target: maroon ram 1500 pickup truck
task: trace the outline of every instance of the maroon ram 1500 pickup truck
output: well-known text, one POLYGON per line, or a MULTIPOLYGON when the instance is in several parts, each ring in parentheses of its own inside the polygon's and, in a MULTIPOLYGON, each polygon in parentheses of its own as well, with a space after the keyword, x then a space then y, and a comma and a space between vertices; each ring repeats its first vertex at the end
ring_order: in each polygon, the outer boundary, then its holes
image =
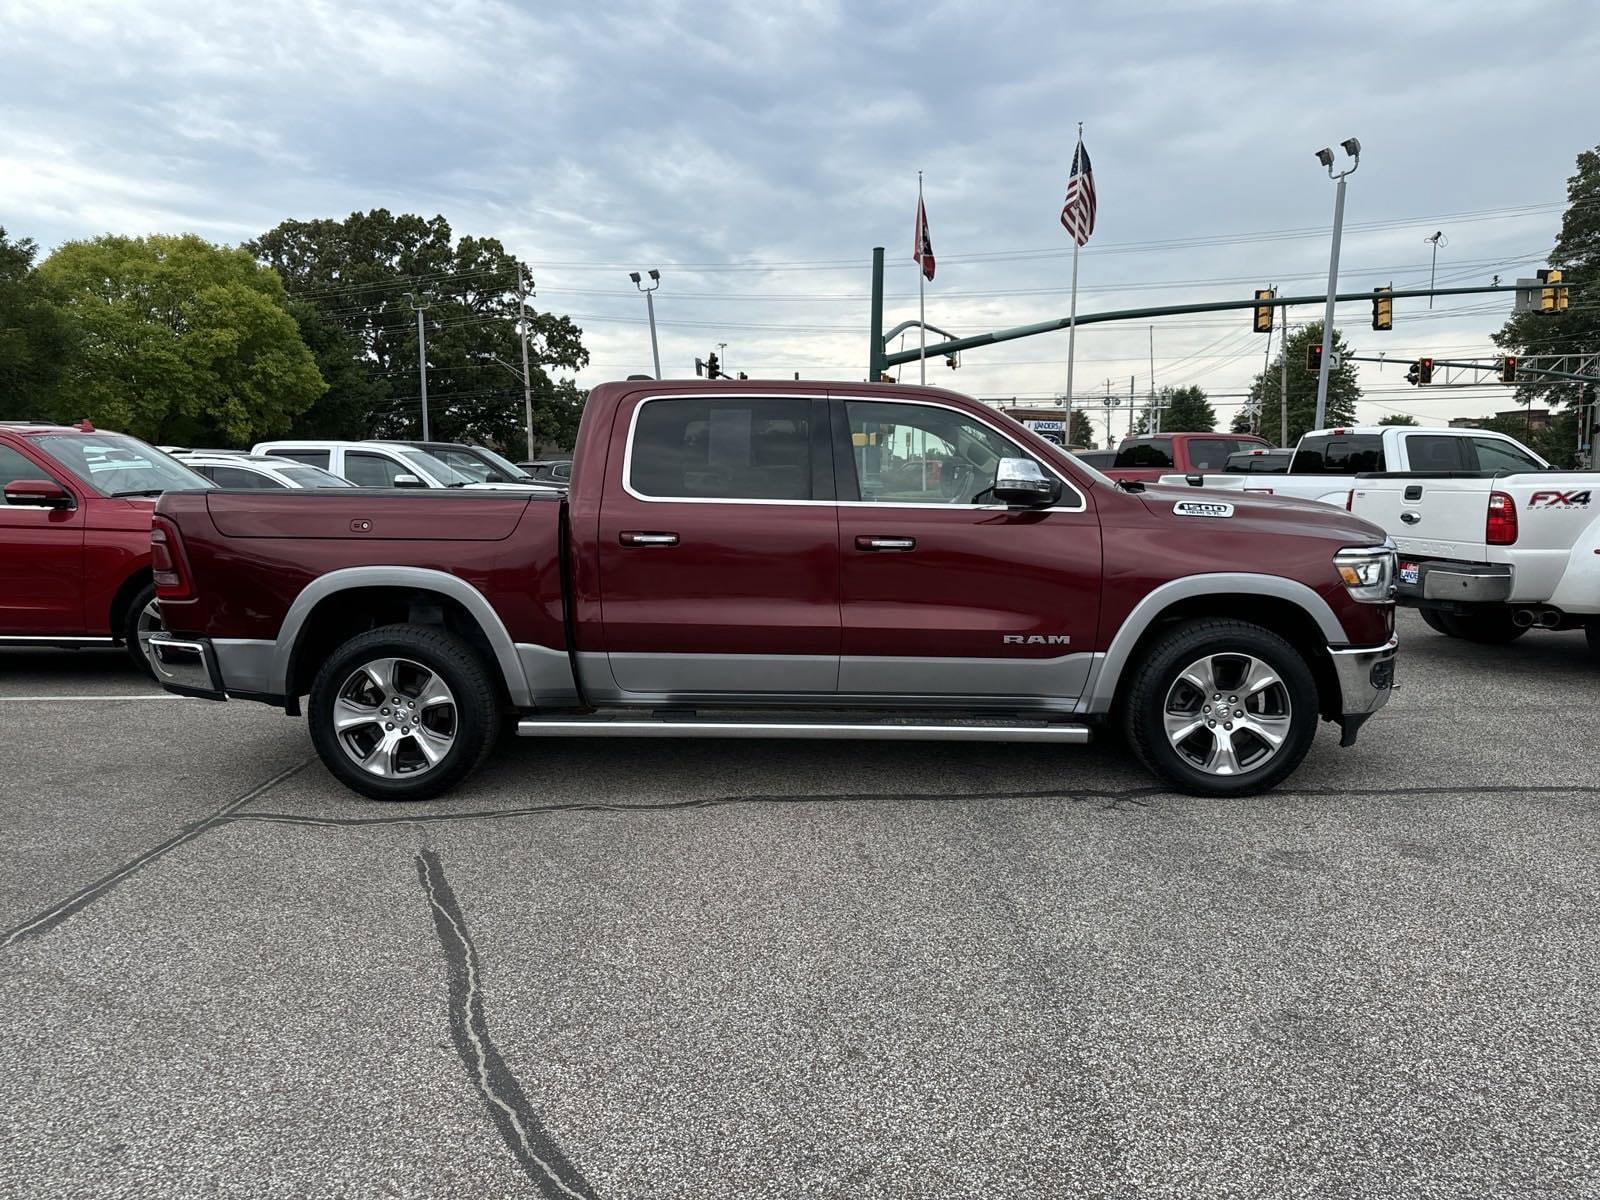
POLYGON ((567 496, 417 491, 170 493, 159 502, 153 535, 155 574, 166 631, 151 642, 164 685, 179 694, 264 701, 297 716, 307 695, 310 735, 327 768, 354 790, 378 799, 431 798, 459 782, 481 762, 504 725, 525 736, 943 739, 1083 743, 1097 726, 1122 728, 1140 759, 1170 786, 1199 795, 1247 794, 1280 782, 1301 762, 1321 718, 1341 723, 1345 743, 1390 694, 1394 657, 1393 550, 1380 529, 1327 505, 1116 484, 980 403, 945 391, 896 385, 688 380, 611 383, 593 389, 582 419, 567 496))

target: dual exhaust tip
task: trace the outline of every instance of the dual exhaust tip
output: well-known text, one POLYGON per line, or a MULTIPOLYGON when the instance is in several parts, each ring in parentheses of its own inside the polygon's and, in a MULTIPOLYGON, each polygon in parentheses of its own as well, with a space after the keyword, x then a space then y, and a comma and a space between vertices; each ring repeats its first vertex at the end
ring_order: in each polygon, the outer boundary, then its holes
POLYGON ((1512 611, 1512 623, 1520 628, 1538 627, 1545 629, 1556 629, 1561 624, 1562 614, 1556 609, 1543 609, 1519 608, 1512 611))

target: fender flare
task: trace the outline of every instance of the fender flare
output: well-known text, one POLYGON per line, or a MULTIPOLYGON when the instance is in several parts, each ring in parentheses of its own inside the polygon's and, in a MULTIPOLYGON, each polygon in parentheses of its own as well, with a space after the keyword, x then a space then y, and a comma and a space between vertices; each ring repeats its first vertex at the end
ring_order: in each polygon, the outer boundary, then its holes
POLYGON ((364 566, 334 570, 313 580, 292 602, 275 641, 270 678, 280 682, 283 696, 291 695, 294 654, 306 620, 319 602, 342 591, 372 587, 399 587, 438 592, 460 603, 476 621, 491 646, 513 704, 524 708, 533 706, 531 692, 513 640, 489 600, 470 583, 444 571, 408 566, 364 566))
POLYGON ((1109 712, 1120 679, 1136 644, 1161 615, 1176 602, 1203 596, 1231 595, 1239 592, 1289 601, 1313 619, 1329 645, 1343 645, 1348 637, 1328 603, 1306 584, 1281 577, 1247 572, 1224 572, 1189 576, 1163 584, 1145 595, 1132 609, 1094 669, 1086 689, 1083 711, 1090 713, 1109 712))

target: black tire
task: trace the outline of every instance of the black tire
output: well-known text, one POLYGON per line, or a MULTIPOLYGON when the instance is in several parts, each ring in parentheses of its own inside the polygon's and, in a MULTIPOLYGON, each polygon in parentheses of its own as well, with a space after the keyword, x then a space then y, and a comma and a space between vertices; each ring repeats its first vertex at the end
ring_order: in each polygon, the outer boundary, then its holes
POLYGON ((1431 608, 1422 608, 1418 610, 1424 623, 1437 632, 1449 636, 1459 636, 1450 629, 1446 622, 1447 614, 1439 610, 1431 608))
POLYGON ((1509 644, 1528 632, 1527 627, 1520 627, 1513 622, 1510 608, 1487 607, 1464 614, 1441 613, 1441 617, 1449 635, 1480 644, 1509 644))
POLYGON ((328 770, 346 786, 371 799, 389 801, 424 801, 445 793, 473 772, 491 751, 500 730, 499 698, 491 670, 473 646, 451 633, 433 627, 399 624, 378 628, 350 639, 336 650, 319 670, 309 690, 308 721, 312 742, 328 770), (387 739, 384 729, 395 730, 387 704, 374 707, 373 719, 341 733, 333 725, 336 705, 343 714, 365 708, 377 691, 374 680, 356 678, 363 665, 386 659, 403 660, 388 679, 401 702, 413 709, 428 692, 419 682, 417 692, 407 690, 427 672, 442 681, 450 700, 404 715, 399 728, 416 730, 408 736, 397 732, 392 752, 373 751, 390 774, 379 775, 362 768, 353 756, 374 738, 387 739), (424 765, 423 746, 440 747, 447 728, 449 741, 436 763, 424 765), (432 737, 424 738, 424 711, 427 715, 432 737))
MULTIPOLYGON (((1134 752, 1151 772, 1178 791, 1195 796, 1220 797, 1250 795, 1270 789, 1294 771, 1311 747, 1320 713, 1317 684, 1308 663, 1284 638, 1262 627, 1236 620, 1210 619, 1182 623, 1163 633, 1148 647, 1134 671, 1121 714, 1134 752), (1287 726, 1279 747, 1266 757, 1252 763, 1243 755, 1238 773, 1223 775, 1199 768, 1169 740, 1165 722, 1169 697, 1176 695, 1183 672, 1203 658, 1219 656, 1218 675, 1245 656, 1259 660, 1278 677, 1271 694, 1288 707, 1274 718, 1287 726)), ((1203 741, 1211 735, 1202 729, 1195 735, 1203 741)), ((1225 698, 1229 689, 1224 685, 1218 694, 1225 698)), ((1253 733, 1248 740, 1264 745, 1253 733)))
POLYGON ((1600 665, 1600 618, 1590 618, 1585 627, 1588 649, 1592 659, 1600 665))
POLYGON ((156 594, 154 585, 145 585, 133 598, 124 616, 121 633, 125 648, 135 665, 146 675, 152 678, 157 678, 154 665, 150 658, 146 641, 149 634, 162 628, 159 618, 159 608, 153 609, 156 616, 153 626, 146 618, 146 612, 155 602, 156 594))

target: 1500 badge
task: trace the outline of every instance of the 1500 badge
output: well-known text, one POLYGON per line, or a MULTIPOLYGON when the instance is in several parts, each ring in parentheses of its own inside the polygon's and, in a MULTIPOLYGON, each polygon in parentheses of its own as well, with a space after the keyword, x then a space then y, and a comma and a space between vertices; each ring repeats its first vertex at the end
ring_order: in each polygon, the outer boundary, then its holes
POLYGON ((1530 497, 1528 508, 1588 507, 1591 499, 1591 491, 1586 489, 1581 491, 1565 492, 1554 490, 1535 491, 1530 497))
POLYGON ((1176 503, 1173 510, 1176 515, 1183 516, 1215 518, 1231 518, 1234 513, 1234 506, 1229 502, 1181 501, 1176 503))

